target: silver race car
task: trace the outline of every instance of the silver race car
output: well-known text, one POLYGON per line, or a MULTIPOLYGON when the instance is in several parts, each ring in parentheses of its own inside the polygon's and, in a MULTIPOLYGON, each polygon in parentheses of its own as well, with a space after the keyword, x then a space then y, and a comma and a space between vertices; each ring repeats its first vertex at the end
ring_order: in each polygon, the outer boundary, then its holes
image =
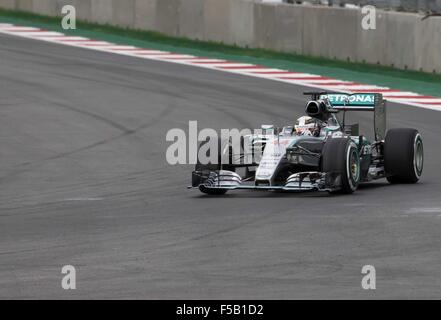
MULTIPOLYGON (((373 93, 348 94, 320 92, 308 92, 312 99, 306 103, 306 116, 299 118, 295 124, 279 128, 272 126, 263 126, 258 132, 240 137, 240 148, 235 148, 232 139, 225 140, 219 139, 217 146, 217 160, 206 163, 198 161, 192 175, 192 188, 197 188, 203 193, 215 195, 225 194, 229 190, 241 189, 258 190, 303 191, 321 191, 347 193, 353 193, 360 183, 385 178, 391 183, 416 183, 420 178, 423 168, 423 143, 421 135, 416 129, 404 128, 391 129, 386 132, 386 102, 381 94, 373 93), (359 124, 346 125, 345 114, 349 111, 369 111, 374 113, 373 119, 374 142, 359 133, 359 124), (337 113, 343 113, 341 119, 337 118, 337 113)), ((209 143, 209 139, 198 147, 204 149, 204 144, 209 143)))

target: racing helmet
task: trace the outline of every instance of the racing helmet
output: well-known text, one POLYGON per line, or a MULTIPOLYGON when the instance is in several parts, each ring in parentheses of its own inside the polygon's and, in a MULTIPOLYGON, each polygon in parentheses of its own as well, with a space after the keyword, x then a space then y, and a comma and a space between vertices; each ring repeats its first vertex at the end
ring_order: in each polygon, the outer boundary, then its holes
POLYGON ((295 124, 295 130, 296 134, 301 135, 314 135, 314 134, 317 129, 317 120, 309 116, 301 116, 303 117, 298 118, 295 124))

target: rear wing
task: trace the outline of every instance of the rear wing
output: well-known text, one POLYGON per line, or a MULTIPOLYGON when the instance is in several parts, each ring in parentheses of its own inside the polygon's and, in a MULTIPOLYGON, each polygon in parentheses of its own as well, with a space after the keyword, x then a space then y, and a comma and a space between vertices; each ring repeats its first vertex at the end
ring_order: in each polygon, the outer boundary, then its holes
POLYGON ((383 95, 379 93, 360 93, 350 94, 331 92, 309 92, 304 94, 312 95, 311 96, 313 100, 328 100, 332 108, 332 109, 340 111, 374 111, 374 130, 376 141, 384 140, 386 131, 386 102, 383 98, 383 95))
POLYGON ((337 93, 321 94, 319 99, 323 100, 327 98, 330 103, 334 109, 346 111, 375 111, 376 107, 381 104, 383 99, 381 94, 371 93, 345 94, 337 93))

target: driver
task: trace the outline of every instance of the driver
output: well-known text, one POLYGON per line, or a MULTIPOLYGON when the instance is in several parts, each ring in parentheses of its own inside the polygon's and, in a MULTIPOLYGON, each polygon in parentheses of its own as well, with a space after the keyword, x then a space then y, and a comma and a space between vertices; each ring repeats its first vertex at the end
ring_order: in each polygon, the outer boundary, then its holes
POLYGON ((295 124, 295 131, 297 135, 301 135, 312 136, 318 137, 320 134, 321 125, 319 120, 311 117, 309 116, 303 116, 299 118, 298 118, 295 124))

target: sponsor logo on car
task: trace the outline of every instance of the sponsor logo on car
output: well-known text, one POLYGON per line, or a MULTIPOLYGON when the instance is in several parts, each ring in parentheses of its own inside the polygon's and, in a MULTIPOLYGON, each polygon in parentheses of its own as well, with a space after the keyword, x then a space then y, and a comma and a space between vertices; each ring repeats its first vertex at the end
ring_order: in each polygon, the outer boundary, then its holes
POLYGON ((375 95, 371 94, 355 94, 351 95, 343 94, 327 94, 329 95, 324 95, 320 97, 323 98, 321 99, 326 98, 330 101, 331 104, 335 106, 348 105, 350 106, 351 104, 356 105, 364 105, 368 106, 375 105, 375 95))

